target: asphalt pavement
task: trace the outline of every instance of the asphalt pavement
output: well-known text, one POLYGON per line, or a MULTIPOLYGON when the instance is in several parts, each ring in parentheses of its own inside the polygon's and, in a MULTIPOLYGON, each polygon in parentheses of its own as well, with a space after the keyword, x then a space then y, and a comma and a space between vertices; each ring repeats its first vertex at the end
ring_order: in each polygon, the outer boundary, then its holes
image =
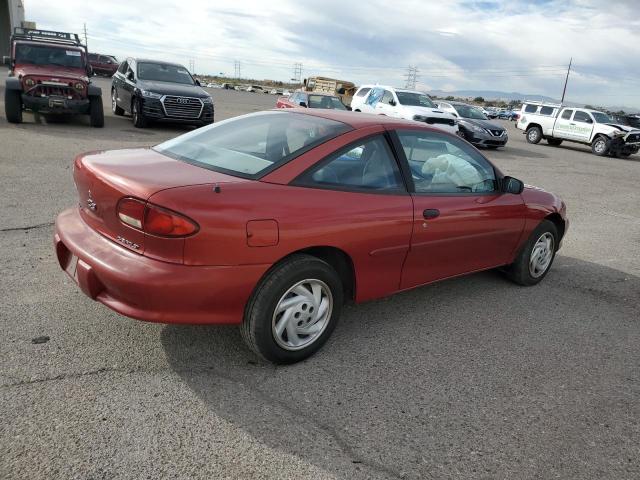
MULTIPOLYGON (((506 173, 559 194, 567 203, 571 226, 551 272, 538 287, 518 287, 492 271, 439 283, 366 304, 348 306, 332 338, 318 354, 303 363, 280 367, 263 363, 246 349, 236 327, 200 327, 151 324, 125 318, 84 296, 59 268, 51 243, 55 215, 78 201, 70 171, 74 156, 84 151, 152 145, 189 130, 179 126, 156 126, 142 130, 134 128, 129 117, 114 117, 109 110, 109 80, 97 79, 105 94, 106 127, 90 128, 87 117, 52 123, 27 113, 23 125, 8 125, 0 104, 0 269, 0 478, 13 479, 260 479, 387 479, 640 479, 640 154, 627 159, 596 158, 587 147, 531 145, 506 121, 511 139, 505 149, 483 152, 506 173)), ((274 106, 275 96, 213 89, 217 120, 274 106)))

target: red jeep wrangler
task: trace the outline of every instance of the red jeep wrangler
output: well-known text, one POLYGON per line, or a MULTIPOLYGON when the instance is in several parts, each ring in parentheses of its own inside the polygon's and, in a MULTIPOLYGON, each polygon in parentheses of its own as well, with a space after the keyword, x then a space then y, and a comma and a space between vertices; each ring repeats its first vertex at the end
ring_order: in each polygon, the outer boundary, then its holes
POLYGON ((5 111, 7 120, 12 123, 22 123, 22 110, 30 110, 37 113, 48 114, 89 114, 92 127, 104 127, 104 117, 101 89, 90 83, 92 70, 87 60, 87 52, 76 34, 23 28, 17 27, 11 38, 11 57, 4 57, 4 62, 9 64, 9 76, 6 81, 5 100, 5 111))

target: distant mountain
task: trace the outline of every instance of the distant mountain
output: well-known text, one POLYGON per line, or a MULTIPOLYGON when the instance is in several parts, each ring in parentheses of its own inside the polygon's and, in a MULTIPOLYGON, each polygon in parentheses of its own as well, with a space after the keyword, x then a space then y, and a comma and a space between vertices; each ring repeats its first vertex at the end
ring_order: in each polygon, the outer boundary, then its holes
MULTIPOLYGON (((462 98, 472 98, 481 97, 487 100, 500 100, 508 102, 512 100, 533 100, 556 103, 560 103, 559 99, 554 98, 542 95, 531 94, 527 94, 516 92, 510 92, 486 90, 458 90, 454 91, 432 90, 427 93, 442 98, 452 96, 462 98)), ((609 105, 605 107, 611 111, 618 111, 623 110, 630 113, 638 112, 639 108, 609 105)), ((567 102, 564 103, 568 106, 583 107, 585 103, 567 102)))

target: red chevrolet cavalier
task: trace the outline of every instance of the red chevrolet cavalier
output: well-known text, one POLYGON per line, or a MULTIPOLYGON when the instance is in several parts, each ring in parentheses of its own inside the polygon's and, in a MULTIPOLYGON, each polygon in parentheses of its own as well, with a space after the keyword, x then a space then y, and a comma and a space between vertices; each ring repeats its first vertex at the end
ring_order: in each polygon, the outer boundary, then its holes
POLYGON ((459 275, 502 266, 510 279, 522 285, 535 285, 547 274, 568 225, 564 203, 554 195, 504 175, 468 142, 419 123, 343 111, 287 109, 246 115, 198 129, 149 149, 145 148, 88 153, 74 159, 74 177, 81 204, 61 213, 56 221, 55 248, 60 265, 89 297, 124 315, 153 322, 201 324, 239 324, 249 348, 272 362, 293 362, 308 357, 322 346, 336 326, 344 300, 366 301, 459 275))

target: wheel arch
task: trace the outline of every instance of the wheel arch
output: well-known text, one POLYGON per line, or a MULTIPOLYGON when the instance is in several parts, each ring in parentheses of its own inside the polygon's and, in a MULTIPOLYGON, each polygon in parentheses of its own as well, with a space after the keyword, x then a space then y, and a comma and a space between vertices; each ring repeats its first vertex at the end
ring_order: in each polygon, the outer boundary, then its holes
POLYGON ((5 89, 8 90, 15 90, 22 91, 22 85, 19 79, 15 77, 10 77, 6 79, 5 84, 5 89))
POLYGON ((542 127, 540 124, 533 122, 532 122, 528 124, 525 130, 525 132, 527 132, 532 128, 537 127, 541 130, 541 134, 543 131, 542 127))
POLYGON ((559 237, 558 242, 556 246, 556 250, 564 236, 566 229, 566 225, 564 220, 559 213, 555 212, 546 216, 544 219, 552 222, 555 226, 558 232, 559 237))

